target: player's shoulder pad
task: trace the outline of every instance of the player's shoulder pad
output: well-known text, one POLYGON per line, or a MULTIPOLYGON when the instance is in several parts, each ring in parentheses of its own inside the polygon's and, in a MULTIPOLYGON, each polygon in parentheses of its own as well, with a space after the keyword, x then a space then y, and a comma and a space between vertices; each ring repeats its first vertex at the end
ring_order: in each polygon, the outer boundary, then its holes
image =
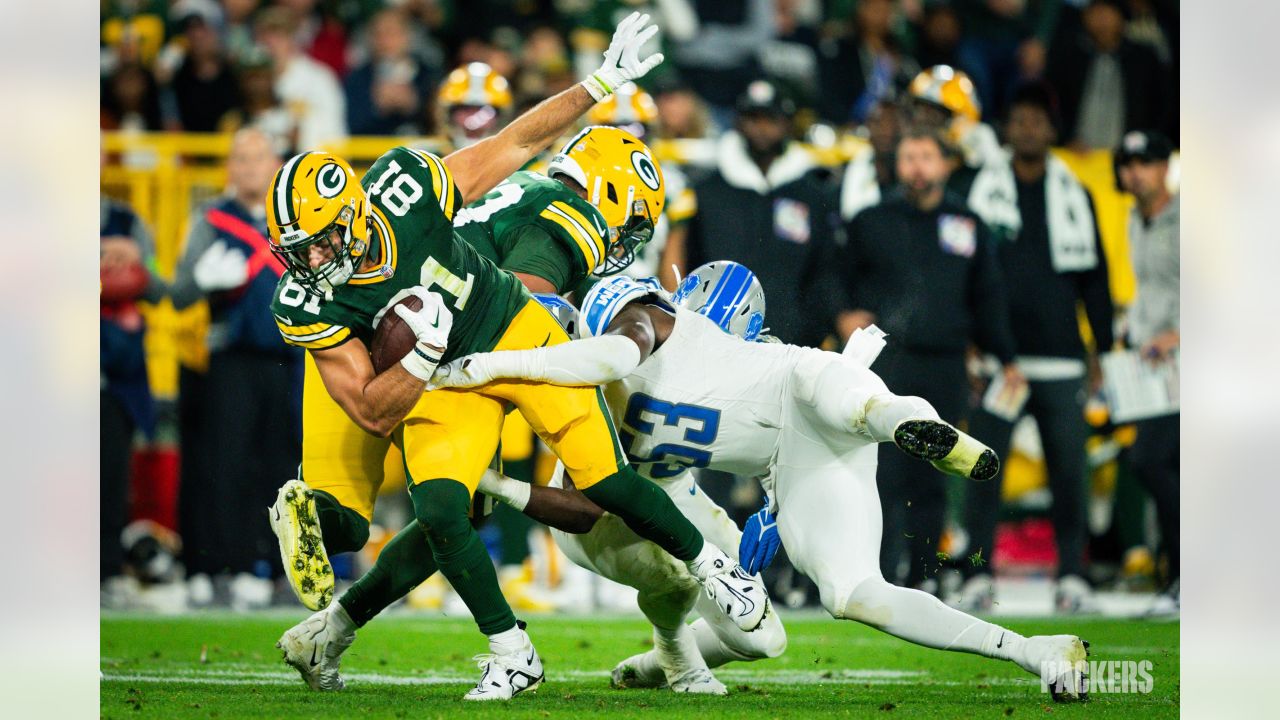
POLYGON ((529 207, 530 212, 536 212, 538 220, 577 257, 582 257, 587 273, 602 265, 609 236, 609 230, 602 215, 596 207, 579 196, 558 180, 548 179, 546 186, 539 182, 539 187, 547 187, 547 192, 540 195, 539 207, 529 207))
POLYGON ((455 213, 462 205, 461 195, 448 168, 439 156, 424 150, 399 145, 384 153, 370 168, 362 178, 362 185, 372 201, 384 207, 391 203, 402 206, 419 201, 420 194, 429 194, 448 221, 452 222, 455 213), (412 179, 407 181, 399 179, 406 176, 412 179))

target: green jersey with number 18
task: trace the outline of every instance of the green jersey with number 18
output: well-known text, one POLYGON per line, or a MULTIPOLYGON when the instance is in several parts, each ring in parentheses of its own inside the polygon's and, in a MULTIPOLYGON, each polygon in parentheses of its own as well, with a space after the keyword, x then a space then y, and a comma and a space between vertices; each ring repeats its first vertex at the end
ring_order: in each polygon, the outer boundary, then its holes
POLYGON ((533 275, 552 282, 559 294, 570 291, 602 263, 608 232, 604 220, 596 208, 561 182, 536 172, 518 171, 479 200, 459 211, 454 221, 455 230, 481 254, 505 270, 533 275))
POLYGON ((441 294, 454 317, 444 360, 493 349, 516 314, 531 298, 514 275, 502 271, 454 233, 452 219, 462 200, 448 169, 434 154, 399 146, 380 157, 360 181, 370 201, 369 253, 381 261, 376 267, 356 274, 327 298, 306 291, 288 272, 281 279, 271 308, 286 343, 314 350, 336 347, 354 336, 370 346, 375 324, 391 304, 407 296, 411 287, 424 286, 441 294))

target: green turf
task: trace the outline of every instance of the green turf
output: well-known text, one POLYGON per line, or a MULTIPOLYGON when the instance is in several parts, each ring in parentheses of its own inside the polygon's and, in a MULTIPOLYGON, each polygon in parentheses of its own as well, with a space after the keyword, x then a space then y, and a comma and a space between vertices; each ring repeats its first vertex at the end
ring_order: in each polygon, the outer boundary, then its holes
POLYGON ((341 693, 311 693, 280 659, 274 640, 304 614, 249 616, 218 614, 173 618, 110 616, 101 621, 102 715, 108 718, 429 718, 464 715, 469 718, 569 718, 605 713, 622 717, 677 718, 752 718, 831 716, 932 718, 1063 717, 1118 718, 1177 717, 1179 698, 1179 624, 1116 620, 1009 620, 1002 623, 1023 634, 1075 632, 1091 642, 1094 660, 1151 660, 1155 681, 1151 694, 1095 694, 1087 705, 1053 705, 1035 678, 1008 663, 916 647, 850 622, 839 623, 814 615, 784 615, 790 647, 782 658, 749 664, 735 663, 716 672, 731 690, 730 697, 692 697, 654 690, 619 691, 608 688, 608 672, 618 660, 647 648, 649 631, 640 618, 532 618, 529 629, 547 666, 548 680, 536 694, 478 707, 459 699, 478 675, 469 658, 486 647, 470 621, 397 615, 373 621, 343 660, 349 688, 341 693))

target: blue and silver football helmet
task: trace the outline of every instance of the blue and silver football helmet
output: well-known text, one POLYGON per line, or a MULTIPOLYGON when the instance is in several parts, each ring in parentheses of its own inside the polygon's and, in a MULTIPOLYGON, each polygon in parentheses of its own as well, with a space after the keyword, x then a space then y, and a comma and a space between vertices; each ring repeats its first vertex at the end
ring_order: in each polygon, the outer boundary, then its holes
POLYGON ((706 316, 727 332, 752 342, 759 339, 764 327, 766 305, 762 285, 752 271, 738 263, 730 261, 715 261, 698 267, 682 280, 672 297, 672 301, 678 306, 706 316))
POLYGON ((571 339, 578 339, 579 315, 578 310, 571 303, 560 296, 552 293, 536 293, 532 296, 549 312, 571 339))
POLYGON ((624 275, 613 275, 604 278, 594 285, 583 299, 581 306, 581 321, 579 325, 580 333, 583 338, 602 335, 616 316, 627 304, 656 292, 653 285, 624 275))

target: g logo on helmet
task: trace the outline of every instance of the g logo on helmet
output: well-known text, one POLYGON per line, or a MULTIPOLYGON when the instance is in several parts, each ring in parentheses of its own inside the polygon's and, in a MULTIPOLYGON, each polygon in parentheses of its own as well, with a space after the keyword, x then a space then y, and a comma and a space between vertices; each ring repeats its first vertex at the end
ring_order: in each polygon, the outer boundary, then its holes
POLYGON ((316 179, 317 189, 321 196, 328 199, 338 196, 344 189, 347 181, 346 174, 340 166, 334 163, 328 163, 317 172, 316 179))
POLYGON ((659 189, 660 183, 660 179, 658 171, 653 161, 646 153, 637 150, 632 152, 631 158, 633 166, 640 178, 646 186, 655 191, 659 189))

